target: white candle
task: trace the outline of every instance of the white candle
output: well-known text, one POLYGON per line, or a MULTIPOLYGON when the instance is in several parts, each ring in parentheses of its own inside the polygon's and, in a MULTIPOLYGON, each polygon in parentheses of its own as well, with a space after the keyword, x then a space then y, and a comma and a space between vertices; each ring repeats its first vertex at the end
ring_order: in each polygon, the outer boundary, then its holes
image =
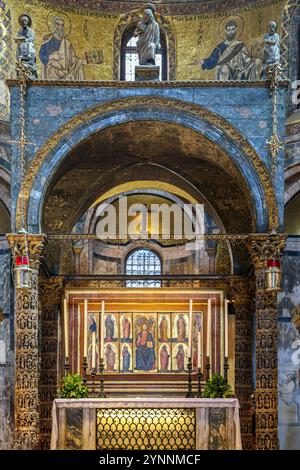
POLYGON ((106 301, 102 300, 101 318, 101 322, 100 347, 100 353, 101 359, 104 359, 104 324, 105 306, 105 302, 106 301))
POLYGON ((65 297, 64 302, 64 329, 65 347, 65 357, 68 358, 69 356, 69 319, 67 303, 67 299, 65 297))
POLYGON ((96 366, 96 334, 94 331, 92 334, 92 368, 94 369, 96 366))
POLYGON ((202 332, 198 331, 198 335, 197 352, 197 362, 198 368, 201 368, 201 333, 202 332))
POLYGON ((84 305, 84 357, 87 358, 88 342, 88 302, 85 298, 84 305))
POLYGON ((211 337, 211 299, 209 299, 208 302, 207 321, 207 341, 206 356, 209 357, 210 357, 210 353, 211 337))
POLYGON ((193 302, 191 299, 189 302, 189 329, 188 346, 188 357, 191 358, 192 356, 192 316, 193 306, 193 302))
POLYGON ((225 357, 228 357, 228 303, 229 303, 228 299, 225 299, 225 327, 224 331, 225 339, 225 357))

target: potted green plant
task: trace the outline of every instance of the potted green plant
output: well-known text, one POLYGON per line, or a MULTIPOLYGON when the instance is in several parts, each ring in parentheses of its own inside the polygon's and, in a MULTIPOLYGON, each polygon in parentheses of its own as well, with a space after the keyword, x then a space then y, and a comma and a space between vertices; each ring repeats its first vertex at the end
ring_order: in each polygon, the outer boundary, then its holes
POLYGON ((88 389, 84 383, 83 385, 82 378, 79 374, 68 374, 63 380, 62 384, 59 390, 59 397, 62 398, 84 398, 88 397, 88 389))
POLYGON ((224 377, 219 374, 214 374, 211 379, 208 380, 205 385, 203 393, 203 397, 206 398, 229 398, 233 396, 233 392, 230 385, 228 383, 225 379, 224 377))

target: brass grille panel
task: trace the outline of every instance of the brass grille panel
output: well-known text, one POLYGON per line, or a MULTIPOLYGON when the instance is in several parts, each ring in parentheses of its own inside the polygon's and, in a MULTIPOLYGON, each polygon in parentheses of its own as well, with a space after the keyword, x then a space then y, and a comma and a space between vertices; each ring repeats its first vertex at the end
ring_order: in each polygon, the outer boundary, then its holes
POLYGON ((173 450, 184 449, 191 450, 195 449, 196 434, 195 427, 195 409, 174 408, 159 409, 161 408, 141 409, 129 409, 97 409, 97 436, 96 449, 102 449, 153 450, 162 450, 166 449, 173 450))

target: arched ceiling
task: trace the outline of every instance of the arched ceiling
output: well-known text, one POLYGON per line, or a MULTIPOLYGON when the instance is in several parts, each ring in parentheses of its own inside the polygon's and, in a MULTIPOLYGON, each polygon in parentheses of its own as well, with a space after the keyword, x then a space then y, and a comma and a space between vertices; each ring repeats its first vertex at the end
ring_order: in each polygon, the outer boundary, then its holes
MULTIPOLYGON (((149 3, 155 4, 159 12, 165 14, 182 14, 216 12, 216 10, 223 11, 230 10, 253 4, 261 4, 266 3, 270 0, 227 0, 225 3, 224 0, 153 0, 149 3)), ((56 8, 58 7, 67 8, 75 8, 83 10, 102 12, 116 12, 125 13, 137 7, 144 7, 149 2, 138 0, 69 0, 66 2, 63 0, 42 0, 39 2, 51 5, 56 8)))
POLYGON ((226 153, 205 137, 188 128, 164 122, 138 121, 109 127, 93 135, 72 150, 59 168, 50 185, 43 211, 43 230, 47 233, 69 233, 75 223, 99 196, 118 184, 131 183, 134 190, 134 181, 153 180, 172 184, 186 191, 198 200, 203 196, 213 208, 227 231, 232 233, 251 232, 255 224, 254 211, 251 205, 250 192, 235 165, 226 153))

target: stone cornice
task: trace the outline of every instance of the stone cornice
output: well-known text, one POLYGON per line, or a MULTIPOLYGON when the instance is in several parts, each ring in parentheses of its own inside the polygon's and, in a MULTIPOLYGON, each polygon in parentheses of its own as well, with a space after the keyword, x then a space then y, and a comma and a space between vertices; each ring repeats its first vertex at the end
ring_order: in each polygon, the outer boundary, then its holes
MULTIPOLYGON (((259 81, 221 81, 209 80, 205 81, 201 80, 180 81, 140 82, 114 81, 65 81, 36 80, 32 81, 27 81, 27 86, 42 87, 48 87, 89 88, 91 87, 96 88, 232 88, 250 88, 254 87, 265 88, 270 88, 270 82, 261 80, 259 81)), ((15 79, 10 79, 5 82, 10 88, 15 87, 20 85, 19 81, 15 79)), ((290 83, 289 80, 281 80, 278 84, 279 87, 288 88, 290 83)))

